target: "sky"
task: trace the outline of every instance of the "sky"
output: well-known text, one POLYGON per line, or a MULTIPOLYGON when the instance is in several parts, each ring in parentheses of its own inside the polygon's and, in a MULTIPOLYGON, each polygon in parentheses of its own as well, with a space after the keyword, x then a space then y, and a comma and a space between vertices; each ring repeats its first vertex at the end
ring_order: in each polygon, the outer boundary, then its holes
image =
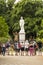
MULTIPOLYGON (((15 4, 20 1, 21 0, 16 0, 15 3, 15 4)), ((6 4, 8 1, 9 0, 6 0, 6 4)))
POLYGON ((21 0, 16 0, 15 3, 15 4, 20 1, 21 0))

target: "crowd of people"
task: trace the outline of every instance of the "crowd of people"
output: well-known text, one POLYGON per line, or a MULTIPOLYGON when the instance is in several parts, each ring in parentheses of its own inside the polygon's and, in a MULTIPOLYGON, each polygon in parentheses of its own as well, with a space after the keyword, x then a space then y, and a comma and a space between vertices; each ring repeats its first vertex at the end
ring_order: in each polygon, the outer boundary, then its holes
POLYGON ((27 55, 25 56, 31 55, 29 56, 33 55, 32 56, 36 55, 36 51, 38 50, 40 54, 41 53, 42 45, 42 43, 40 42, 37 43, 37 42, 33 40, 29 41, 27 40, 24 42, 15 42, 11 44, 8 42, 6 44, 4 43, 5 44, 0 44, 0 54, 4 56, 7 54, 8 55, 14 55, 15 53, 15 56, 21 55, 22 56, 27 55))

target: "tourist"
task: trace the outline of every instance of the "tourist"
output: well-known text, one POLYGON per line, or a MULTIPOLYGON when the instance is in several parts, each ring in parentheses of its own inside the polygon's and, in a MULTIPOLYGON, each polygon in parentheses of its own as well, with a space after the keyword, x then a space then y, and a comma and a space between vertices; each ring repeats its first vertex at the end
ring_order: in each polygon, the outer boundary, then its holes
POLYGON ((37 44, 35 40, 33 40, 34 51, 34 55, 36 55, 36 49, 37 51, 36 47, 37 49, 37 44))
POLYGON ((27 39, 25 42, 25 54, 28 55, 29 45, 29 43, 27 39))
POLYGON ((14 43, 15 51, 15 55, 18 55, 18 48, 19 50, 18 46, 18 42, 17 41, 14 43))
POLYGON ((32 55, 33 57, 34 53, 34 47, 32 41, 29 45, 30 57, 32 55))
POLYGON ((17 55, 20 55, 20 43, 17 43, 17 51, 16 49, 17 55))
POLYGON ((21 44, 21 56, 24 56, 24 42, 19 43, 21 44))
POLYGON ((41 52, 42 48, 42 42, 40 41, 37 43, 38 47, 38 55, 42 55, 42 50, 41 52))
POLYGON ((2 53, 4 57, 5 55, 6 49, 5 44, 2 44, 2 53))
POLYGON ((6 45, 6 51, 7 55, 9 55, 9 51, 10 43, 8 40, 5 45, 6 45))
POLYGON ((18 52, 20 56, 21 53, 21 45, 19 41, 18 46, 18 52))
POLYGON ((12 55, 13 57, 14 51, 14 45, 12 43, 9 48, 9 55, 12 55))

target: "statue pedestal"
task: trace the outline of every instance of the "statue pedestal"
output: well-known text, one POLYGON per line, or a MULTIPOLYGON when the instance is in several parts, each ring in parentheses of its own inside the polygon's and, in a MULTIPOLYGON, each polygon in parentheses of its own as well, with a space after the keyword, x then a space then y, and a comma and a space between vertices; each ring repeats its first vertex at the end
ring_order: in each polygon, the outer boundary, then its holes
POLYGON ((19 32, 19 42, 25 42, 25 32, 19 32))

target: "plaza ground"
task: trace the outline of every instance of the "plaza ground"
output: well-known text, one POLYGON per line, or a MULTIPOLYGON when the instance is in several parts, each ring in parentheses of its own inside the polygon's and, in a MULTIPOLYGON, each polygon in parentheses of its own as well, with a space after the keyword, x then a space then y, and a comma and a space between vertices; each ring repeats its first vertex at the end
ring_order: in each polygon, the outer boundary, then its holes
POLYGON ((0 65, 43 65, 43 56, 0 56, 0 65))

